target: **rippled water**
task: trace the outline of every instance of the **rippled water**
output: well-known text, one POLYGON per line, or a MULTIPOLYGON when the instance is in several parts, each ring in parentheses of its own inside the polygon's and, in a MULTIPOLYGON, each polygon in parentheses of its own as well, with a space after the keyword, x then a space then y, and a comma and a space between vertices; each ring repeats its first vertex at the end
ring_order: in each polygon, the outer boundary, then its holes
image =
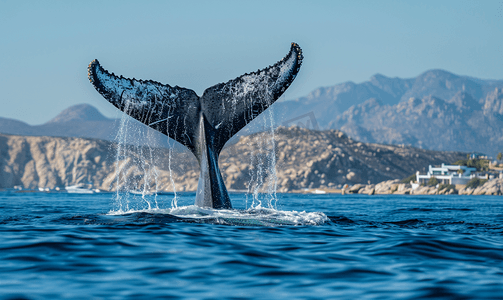
POLYGON ((155 199, 167 209, 119 213, 111 212, 113 194, 84 195, 0 192, 0 294, 2 299, 93 298, 149 299, 158 298, 232 299, 263 298, 311 299, 328 298, 357 299, 500 299, 503 295, 503 196, 417 196, 303 195, 279 194, 278 211, 267 209, 246 210, 246 197, 242 194, 230 194, 237 211, 211 211, 191 206, 196 194, 178 194, 178 210, 168 210, 173 196, 165 194, 155 199))

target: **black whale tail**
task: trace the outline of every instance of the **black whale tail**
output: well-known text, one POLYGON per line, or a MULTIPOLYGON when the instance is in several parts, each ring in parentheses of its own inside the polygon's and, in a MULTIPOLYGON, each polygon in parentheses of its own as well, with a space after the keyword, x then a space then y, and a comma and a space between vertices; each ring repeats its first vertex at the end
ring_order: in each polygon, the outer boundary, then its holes
POLYGON ((130 116, 152 128, 159 131, 189 148, 198 160, 201 169, 196 199, 196 205, 203 207, 222 208, 231 208, 232 206, 218 166, 218 157, 226 142, 240 130, 276 101, 292 83, 300 68, 303 58, 301 49, 296 43, 292 43, 290 51, 282 60, 267 68, 243 75, 225 83, 221 83, 206 89, 200 98, 193 90, 159 83, 151 80, 146 81, 126 78, 112 74, 102 68, 97 60, 92 61, 88 68, 89 79, 99 93, 112 104, 130 116))

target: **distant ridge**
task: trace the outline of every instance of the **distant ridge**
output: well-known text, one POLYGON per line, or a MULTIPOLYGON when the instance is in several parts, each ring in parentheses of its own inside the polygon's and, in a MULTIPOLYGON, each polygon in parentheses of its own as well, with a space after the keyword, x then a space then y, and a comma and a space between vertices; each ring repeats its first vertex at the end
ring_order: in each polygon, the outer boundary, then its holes
POLYGON ((396 144, 404 144, 422 148, 449 151, 480 152, 496 157, 496 153, 503 152, 503 89, 495 88, 492 92, 487 94, 485 99, 477 100, 470 94, 466 92, 459 92, 449 99, 445 100, 432 96, 425 96, 421 98, 412 97, 395 105, 384 105, 375 99, 370 99, 361 104, 352 106, 342 114, 338 116, 329 124, 330 128, 339 129, 356 139, 364 142, 396 144))
MULTIPOLYGON (((121 119, 111 119, 104 117, 94 106, 87 104, 79 104, 70 107, 59 113, 56 117, 45 123, 40 125, 30 125, 20 121, 6 118, 0 118, 0 133, 15 135, 36 136, 69 137, 90 138, 112 141, 117 137, 121 124, 121 119)), ((169 147, 168 138, 156 131, 147 127, 133 119, 129 117, 125 116, 126 120, 125 124, 127 133, 127 142, 142 145, 146 143, 155 147, 169 147)))
POLYGON ((104 116, 94 107, 88 104, 79 104, 70 107, 60 112, 57 116, 44 124, 58 123, 62 123, 80 121, 114 121, 113 119, 109 119, 104 116))
MULTIPOLYGON (((466 157, 466 153, 433 151, 407 147, 360 143, 337 130, 314 131, 296 127, 286 128, 280 126, 273 135, 269 132, 254 134, 241 138, 238 142, 225 148, 219 161, 226 186, 234 190, 247 190, 250 184, 254 186, 262 185, 263 190, 269 189, 268 176, 276 176, 278 192, 286 192, 308 188, 340 188, 345 184, 366 183, 377 183, 381 181, 407 177, 419 170, 424 173, 429 164, 451 163, 466 157), (268 168, 257 168, 257 161, 267 161, 264 156, 264 144, 268 144, 271 139, 275 140, 277 161, 276 172, 270 173, 268 168)), ((145 184, 154 191, 157 184, 158 191, 172 191, 172 182, 175 183, 177 191, 195 191, 198 185, 199 169, 195 156, 187 151, 172 151, 161 148, 153 148, 127 147, 121 163, 116 164, 116 143, 95 139, 60 137, 32 137, 0 134, 0 188, 10 188, 19 185, 29 189, 62 187, 70 185, 91 183, 96 189, 115 190, 118 182, 129 183, 129 189, 137 189, 145 184), (156 166, 156 176, 148 175, 145 171, 150 166, 156 166), (117 180, 117 166, 122 170, 121 181, 117 180)))
POLYGON ((292 100, 284 101, 275 107, 282 107, 277 110, 283 112, 285 116, 301 115, 308 110, 314 112, 321 127, 327 128, 329 124, 336 116, 340 115, 352 106, 360 104, 372 98, 379 100, 382 105, 395 105, 412 97, 421 99, 428 96, 432 96, 445 101, 450 99, 460 92, 469 94, 478 101, 482 101, 497 88, 503 88, 503 80, 486 80, 465 76, 459 76, 444 70, 434 69, 425 72, 414 78, 403 79, 396 77, 392 78, 379 74, 372 76, 369 81, 357 84, 351 81, 327 87, 321 87, 312 91, 307 96, 292 100))
MULTIPOLYGON (((444 70, 434 69, 425 72, 413 78, 404 79, 377 74, 362 83, 347 82, 327 87, 320 87, 304 97, 292 100, 283 100, 274 104, 271 108, 272 117, 269 113, 260 116, 237 134, 241 136, 270 128, 272 119, 274 128, 280 125, 298 125, 298 118, 310 113, 321 129, 340 129, 355 139, 365 142, 388 144, 404 144, 431 150, 475 152, 481 152, 495 157, 498 152, 503 152, 503 80, 489 80, 457 75, 444 70)), ((106 118, 93 106, 86 104, 79 104, 66 109, 45 124, 32 126, 20 121, 0 117, 0 133, 41 136, 82 137, 114 140, 120 127, 120 120, 106 118)), ((168 146, 167 138, 126 116, 130 140, 140 143, 147 143, 163 147, 168 146)), ((306 119, 299 122, 307 125, 306 119)), ((237 142, 237 138, 231 142, 237 142)))
POLYGON ((294 100, 282 101, 276 105, 274 120, 278 125, 295 117, 304 115, 309 112, 313 113, 321 129, 340 129, 357 140, 388 144, 405 144, 426 149, 452 151, 479 152, 494 156, 499 152, 503 152, 503 80, 487 80, 457 75, 444 70, 434 69, 425 72, 414 78, 403 79, 396 77, 392 78, 379 74, 372 76, 369 81, 357 84, 352 82, 347 82, 328 87, 318 88, 306 96, 294 100))

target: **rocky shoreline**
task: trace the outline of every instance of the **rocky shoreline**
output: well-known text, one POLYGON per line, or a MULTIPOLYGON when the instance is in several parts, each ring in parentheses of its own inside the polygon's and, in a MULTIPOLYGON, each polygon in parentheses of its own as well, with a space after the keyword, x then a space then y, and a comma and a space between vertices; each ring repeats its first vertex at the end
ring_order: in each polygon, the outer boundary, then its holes
POLYGON ((400 180, 392 180, 386 181, 376 184, 371 184, 367 185, 357 184, 342 190, 341 193, 354 194, 381 195, 385 194, 418 195, 449 195, 453 194, 460 195, 503 195, 503 179, 494 179, 486 182, 484 184, 474 188, 463 186, 450 186, 446 185, 432 186, 419 186, 415 188, 409 183, 401 183, 400 180))
MULTIPOLYGON (((405 178, 419 170, 424 172, 429 164, 451 163, 466 157, 466 153, 425 150, 411 147, 356 142, 339 130, 318 131, 295 127, 281 127, 274 130, 241 137, 225 147, 220 156, 219 163, 226 186, 231 191, 266 192, 274 190, 283 193, 317 189, 329 192, 336 192, 346 185, 362 187, 362 193, 368 193, 373 189, 384 194, 388 181, 397 186, 394 193, 409 190, 408 186, 397 185, 395 178, 405 178)), ((118 189, 158 191, 196 191, 200 169, 195 158, 189 151, 180 151, 181 147, 175 147, 171 149, 129 145, 124 145, 97 139, 59 137, 17 136, 0 134, 0 188, 11 188, 18 186, 24 189, 54 188, 82 184, 98 189, 112 191, 118 189)))

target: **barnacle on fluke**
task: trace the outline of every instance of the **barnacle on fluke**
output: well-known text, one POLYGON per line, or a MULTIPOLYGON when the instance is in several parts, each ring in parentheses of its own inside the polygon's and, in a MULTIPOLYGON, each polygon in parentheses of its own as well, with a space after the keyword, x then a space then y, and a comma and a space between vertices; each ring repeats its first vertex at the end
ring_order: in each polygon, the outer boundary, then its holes
POLYGON ((89 80, 100 94, 115 106, 137 120, 188 147, 198 160, 201 170, 196 198, 196 205, 204 207, 221 208, 232 208, 231 202, 218 167, 218 156, 226 142, 241 129, 276 101, 291 84, 300 69, 303 57, 301 49, 296 43, 292 43, 289 53, 277 63, 264 69, 244 75, 224 83, 220 83, 205 90, 200 98, 193 90, 175 86, 171 86, 150 80, 146 81, 119 77, 103 69, 97 60, 93 60, 88 67, 89 80))

